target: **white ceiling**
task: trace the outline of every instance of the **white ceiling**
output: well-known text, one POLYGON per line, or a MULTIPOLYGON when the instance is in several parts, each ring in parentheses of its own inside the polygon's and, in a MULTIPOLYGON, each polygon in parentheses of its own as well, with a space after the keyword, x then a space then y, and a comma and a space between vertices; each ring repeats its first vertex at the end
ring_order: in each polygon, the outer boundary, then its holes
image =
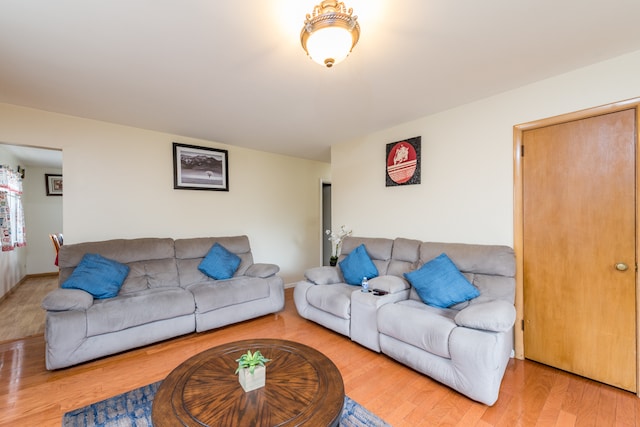
POLYGON ((32 147, 3 144, 0 144, 0 147, 9 152, 15 157, 16 157, 23 168, 26 166, 36 166, 40 167, 61 169, 63 164, 62 151, 58 150, 44 149, 32 147))
POLYGON ((304 18, 320 0, 55 0, 0 0, 0 102, 8 103, 310 159, 328 161, 331 145, 600 61, 640 49, 640 0, 346 0, 359 18, 362 38, 350 56, 332 69, 325 69, 306 57, 298 39, 304 18))

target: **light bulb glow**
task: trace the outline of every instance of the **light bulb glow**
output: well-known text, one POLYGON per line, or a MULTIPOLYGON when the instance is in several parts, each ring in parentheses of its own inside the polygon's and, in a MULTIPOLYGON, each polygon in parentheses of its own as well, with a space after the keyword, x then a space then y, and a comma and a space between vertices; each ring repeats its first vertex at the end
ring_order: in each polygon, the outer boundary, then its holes
POLYGON ((332 59, 334 65, 344 60, 350 52, 352 44, 352 37, 350 32, 343 28, 335 27, 329 27, 318 30, 311 35, 307 41, 307 51, 312 60, 322 65, 326 65, 326 60, 332 59))

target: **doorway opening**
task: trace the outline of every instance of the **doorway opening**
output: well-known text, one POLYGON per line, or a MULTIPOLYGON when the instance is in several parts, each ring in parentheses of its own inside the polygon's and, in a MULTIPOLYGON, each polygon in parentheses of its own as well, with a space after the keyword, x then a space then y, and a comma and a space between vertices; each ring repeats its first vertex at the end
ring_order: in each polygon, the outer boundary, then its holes
POLYGON ((326 230, 332 230, 331 215, 331 183, 323 181, 321 183, 321 222, 322 226, 320 231, 321 233, 322 249, 321 254, 321 265, 328 267, 331 255, 331 244, 327 238, 326 230))

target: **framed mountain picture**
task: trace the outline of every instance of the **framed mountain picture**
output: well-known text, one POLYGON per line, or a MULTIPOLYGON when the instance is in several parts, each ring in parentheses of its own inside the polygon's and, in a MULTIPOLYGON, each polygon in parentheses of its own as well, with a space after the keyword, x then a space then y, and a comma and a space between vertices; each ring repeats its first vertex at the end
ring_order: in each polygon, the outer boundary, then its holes
POLYGON ((228 168, 228 151, 220 149, 173 143, 174 183, 174 189, 208 190, 221 191, 229 191, 228 168))

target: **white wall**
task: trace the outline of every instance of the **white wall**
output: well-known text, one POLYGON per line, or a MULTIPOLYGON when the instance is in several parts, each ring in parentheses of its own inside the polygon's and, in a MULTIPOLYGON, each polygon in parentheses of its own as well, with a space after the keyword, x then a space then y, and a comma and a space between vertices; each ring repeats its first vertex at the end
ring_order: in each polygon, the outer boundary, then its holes
POLYGON ((53 245, 48 236, 49 234, 63 232, 63 196, 46 196, 45 174, 62 174, 62 169, 52 168, 35 167, 27 164, 25 176, 23 182, 25 221, 27 232, 27 275, 46 273, 55 273, 59 269, 54 265, 55 253, 53 245))
POLYGON ((287 283, 300 279, 305 269, 317 264, 320 254, 320 180, 329 178, 330 164, 283 156, 206 141, 57 114, 0 103, 0 141, 12 144, 62 149, 64 158, 64 185, 63 228, 66 243, 115 238, 217 236, 247 234, 251 241, 255 262, 274 262, 281 266, 281 274, 287 283), (229 150, 229 192, 182 190, 173 190, 172 144, 175 142, 229 150))
MULTIPOLYGON (((27 247, 19 247, 12 251, 0 252, 0 297, 4 296, 6 293, 19 283, 26 273, 26 267, 27 247)), ((18 163, 17 159, 0 144, 0 164, 10 166, 13 170, 17 170, 18 163)))
POLYGON ((429 241, 463 242, 513 245, 513 125, 640 96, 640 51, 529 85, 479 101, 411 122, 332 147, 333 224, 349 224, 358 236, 405 237, 429 241), (385 187, 385 144, 415 136, 422 136, 422 184, 400 187, 385 187))

